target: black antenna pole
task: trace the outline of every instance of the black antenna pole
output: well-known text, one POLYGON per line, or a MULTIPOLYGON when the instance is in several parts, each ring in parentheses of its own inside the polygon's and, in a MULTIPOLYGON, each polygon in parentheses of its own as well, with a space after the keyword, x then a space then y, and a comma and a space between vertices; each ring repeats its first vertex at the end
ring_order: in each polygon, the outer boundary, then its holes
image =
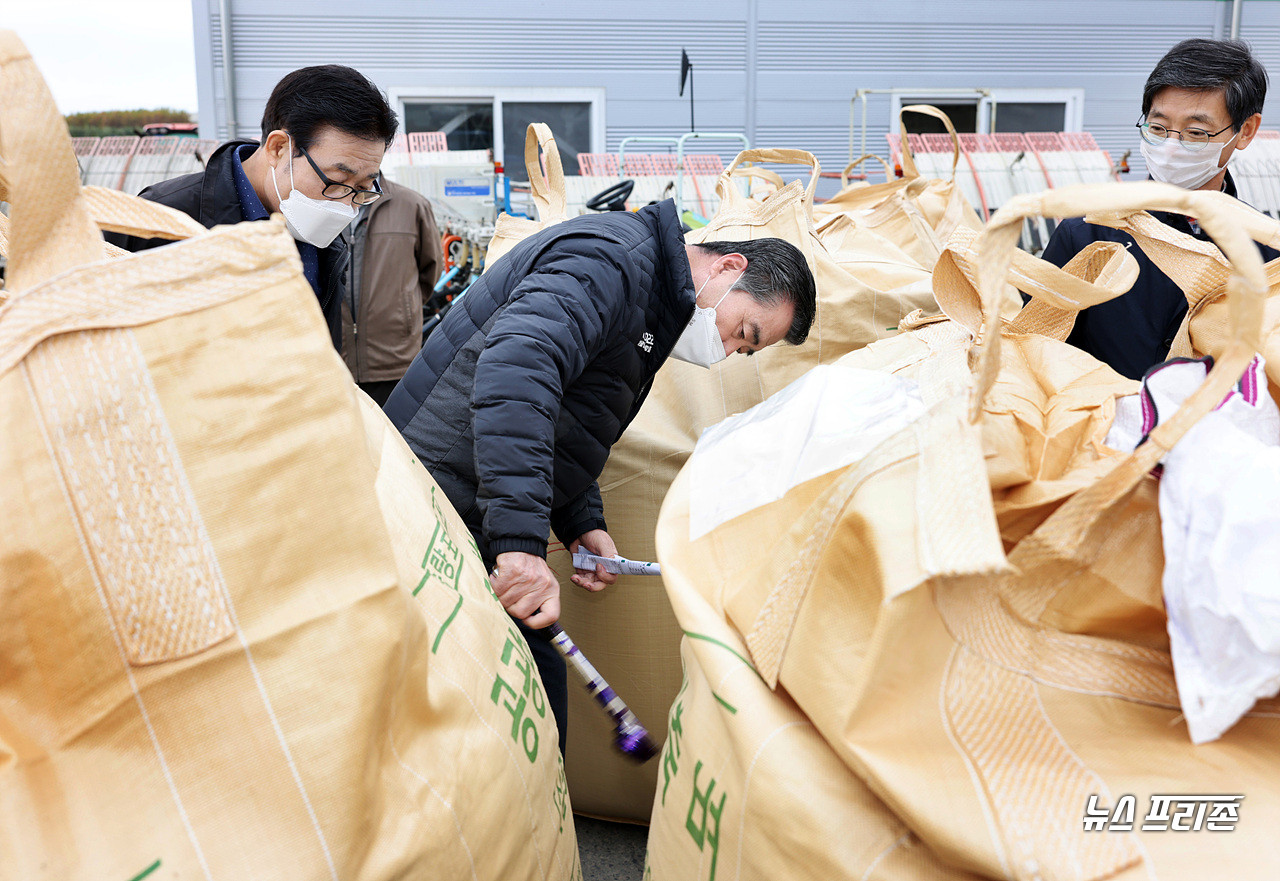
POLYGON ((681 60, 680 85, 679 93, 682 97, 686 81, 688 82, 690 94, 690 126, 691 132, 696 130, 694 122, 694 108, 693 85, 693 65, 689 59, 686 51, 682 47, 681 60))
POLYGON ((689 64, 689 80, 690 102, 690 128, 691 132, 696 131, 696 127, 694 123, 694 102, 693 79, 693 65, 689 64))

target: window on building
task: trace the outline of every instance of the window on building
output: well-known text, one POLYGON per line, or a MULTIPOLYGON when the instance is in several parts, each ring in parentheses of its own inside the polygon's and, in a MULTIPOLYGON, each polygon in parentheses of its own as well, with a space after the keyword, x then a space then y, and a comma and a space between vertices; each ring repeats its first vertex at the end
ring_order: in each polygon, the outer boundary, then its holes
POLYGON ((545 122, 555 135, 565 173, 574 175, 578 174, 578 153, 593 152, 591 137, 591 104, 587 102, 502 102, 504 154, 508 158, 508 173, 520 180, 527 176, 523 163, 516 158, 523 156, 527 127, 531 122, 545 122))
POLYGON ((415 101, 405 103, 403 117, 405 133, 444 131, 449 150, 466 150, 489 149, 493 148, 493 111, 492 102, 477 102, 415 101))
MULTIPOLYGON (((945 101, 904 101, 903 104, 929 104, 943 111, 950 119, 957 132, 967 132, 972 133, 978 131, 978 115, 979 103, 977 99, 967 102, 945 101)), ((906 125, 909 131, 916 134, 935 133, 945 133, 946 129, 942 120, 922 114, 909 114, 906 118, 906 125)))
MULTIPOLYGON (((893 94, 891 130, 896 132, 898 115, 901 107, 912 104, 930 104, 946 112, 958 132, 994 133, 999 132, 1041 132, 1082 131, 1083 90, 974 89, 970 90, 925 90, 897 91, 893 94)), ((941 121, 924 115, 908 115, 907 126, 914 133, 941 133, 946 131, 941 121)))
POLYGON ((1067 128, 1067 104, 1063 102, 1053 102, 1033 103, 1012 101, 1012 102, 994 104, 992 110, 993 119, 989 127, 992 132, 1057 132, 1073 130, 1067 128))
POLYGON ((450 150, 491 149, 514 181, 528 178, 523 159, 526 128, 532 122, 545 122, 555 134, 565 174, 578 175, 578 154, 582 152, 604 152, 604 89, 513 88, 494 90, 490 95, 477 95, 473 89, 466 94, 430 93, 409 89, 391 89, 392 103, 399 103, 405 132, 444 131, 450 150))

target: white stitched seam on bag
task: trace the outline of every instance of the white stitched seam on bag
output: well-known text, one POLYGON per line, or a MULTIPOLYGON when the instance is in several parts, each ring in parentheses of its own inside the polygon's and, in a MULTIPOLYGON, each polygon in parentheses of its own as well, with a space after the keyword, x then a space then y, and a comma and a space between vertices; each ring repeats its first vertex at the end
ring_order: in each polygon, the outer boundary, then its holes
POLYGON ((953 665, 964 647, 956 644, 949 654, 939 686, 938 695, 938 709, 940 722, 946 736, 964 764, 975 798, 979 804, 990 843, 999 861, 1002 874, 1006 879, 1012 877, 1004 842, 999 833, 992 806, 977 768, 966 749, 962 746, 952 725, 947 706, 947 693, 953 665))
MULTIPOLYGON (((783 724, 775 729, 757 748, 746 768, 743 779, 741 796, 743 805, 745 805, 754 769, 758 761, 773 739, 789 729, 798 726, 806 726, 813 728, 813 723, 807 719, 803 719, 783 724)), ((740 820, 738 838, 738 846, 735 867, 740 876, 742 872, 742 851, 747 838, 745 830, 748 812, 744 807, 740 812, 740 820)), ((712 693, 714 697, 721 690, 726 676, 720 682, 721 689, 712 693)), ((739 667, 730 672, 738 672, 743 668, 739 667)))
POLYGON ((879 864, 892 853, 908 842, 911 838, 913 833, 908 830, 901 835, 884 850, 879 853, 869 865, 861 877, 860 881, 869 881, 874 871, 879 864))
MULTIPOLYGON (((65 475, 59 473, 58 485, 71 515, 80 549, 100 602, 105 620, 119 655, 122 669, 129 684, 136 704, 177 811, 205 878, 212 881, 212 876, 189 815, 185 807, 139 689, 123 643, 117 630, 105 590, 93 566, 89 564, 91 556, 83 530, 75 520, 73 503, 65 475)), ((56 463, 57 455, 43 419, 36 419, 50 460, 56 463)), ((38 410, 38 400, 28 367, 24 364, 21 369, 31 402, 38 410)))
POLYGON ((158 663, 198 653, 230 637, 233 628, 226 605, 225 591, 200 514, 187 492, 176 447, 150 379, 146 363, 130 330, 107 330, 59 336, 36 348, 27 360, 33 384, 90 551, 90 559, 102 584, 131 664, 158 663))
POLYGON ((471 878, 478 880, 478 876, 473 856, 460 820, 451 802, 438 792, 428 779, 403 760, 394 742, 393 726, 389 725, 388 740, 392 753, 399 765, 412 776, 427 786, 431 792, 445 807, 449 812, 467 857, 471 870, 471 878))
POLYGON ((1037 699, 1035 683, 987 662, 960 647, 949 660, 943 687, 944 712, 957 743, 981 781, 1003 839, 1015 851, 1011 867, 1015 878, 1032 880, 1106 877, 1136 864, 1143 858, 1130 839, 1115 836, 1093 835, 1076 826, 1098 777, 1066 746, 1037 699))
POLYGON ((82 528, 87 534, 96 575, 101 578, 116 630, 131 663, 153 663, 196 653, 235 634, 334 881, 339 881, 332 855, 235 611, 219 565, 143 357, 131 330, 114 329, 57 336, 35 349, 27 359, 58 441, 58 454, 82 528), (94 464, 90 472, 80 467, 84 459, 94 464), (138 561, 147 561, 143 571, 137 571, 138 561))

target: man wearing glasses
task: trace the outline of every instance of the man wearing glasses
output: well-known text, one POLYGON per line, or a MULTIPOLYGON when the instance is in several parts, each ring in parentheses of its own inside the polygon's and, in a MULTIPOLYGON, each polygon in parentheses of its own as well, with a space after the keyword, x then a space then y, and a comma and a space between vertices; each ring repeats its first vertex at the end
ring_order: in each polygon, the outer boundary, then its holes
MULTIPOLYGON (((1258 132, 1268 79, 1265 69, 1252 55, 1247 44, 1232 40, 1189 39, 1176 44, 1158 63, 1143 87, 1143 117, 1138 122, 1141 151, 1152 179, 1189 189, 1220 191, 1236 197, 1237 191, 1227 165, 1234 152, 1247 148, 1258 132)), ((1165 360, 1175 335, 1189 308, 1183 292, 1141 252, 1127 234, 1075 218, 1061 222, 1043 253, 1043 258, 1061 267, 1093 241, 1124 242, 1140 265, 1140 274, 1132 289, 1121 297, 1082 311, 1068 340, 1129 378, 1139 379, 1151 367, 1165 360)), ((1153 211, 1155 217, 1179 231, 1208 240, 1190 217, 1153 211)), ((1276 258, 1280 253, 1259 245, 1264 261, 1276 258)))
MULTIPOLYGON (((341 305, 345 295, 349 252, 341 233, 356 216, 357 207, 370 204, 382 197, 378 177, 382 159, 397 130, 397 118, 380 91, 357 70, 337 65, 307 67, 290 73, 276 85, 267 102, 262 121, 262 141, 233 140, 218 146, 203 171, 159 183, 144 190, 141 196, 185 212, 205 226, 261 220, 278 211, 283 214, 290 233, 295 237, 305 276, 315 292, 336 349, 341 349, 341 305)), ((166 240, 116 237, 111 240, 134 252, 165 244, 166 240)))

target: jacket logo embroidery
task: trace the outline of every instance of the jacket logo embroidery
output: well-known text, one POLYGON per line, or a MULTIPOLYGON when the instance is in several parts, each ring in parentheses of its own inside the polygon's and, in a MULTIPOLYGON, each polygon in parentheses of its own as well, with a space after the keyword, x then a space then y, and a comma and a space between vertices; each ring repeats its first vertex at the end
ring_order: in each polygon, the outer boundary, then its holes
POLYGON ((653 333, 645 332, 639 342, 637 343, 638 347, 647 353, 651 353, 655 340, 653 333))

